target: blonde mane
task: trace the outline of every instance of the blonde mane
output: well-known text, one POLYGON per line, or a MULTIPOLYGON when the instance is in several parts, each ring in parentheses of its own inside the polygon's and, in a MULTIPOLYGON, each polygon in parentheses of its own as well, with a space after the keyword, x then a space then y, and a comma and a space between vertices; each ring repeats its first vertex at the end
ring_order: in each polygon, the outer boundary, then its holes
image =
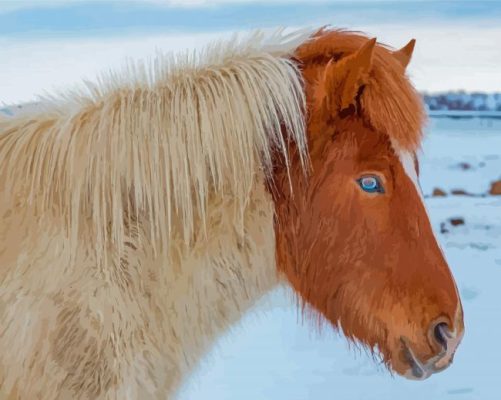
POLYGON ((305 101, 300 73, 290 58, 292 51, 312 34, 304 31, 286 35, 280 31, 272 34, 255 33, 243 41, 236 37, 226 43, 217 43, 200 52, 178 55, 159 54, 150 62, 130 62, 122 72, 105 74, 95 83, 86 83, 81 89, 52 98, 44 98, 36 111, 28 112, 0 121, 0 191, 4 201, 35 216, 54 215, 61 217, 75 247, 82 232, 94 238, 96 254, 105 254, 108 239, 120 249, 130 222, 146 218, 149 222, 149 240, 163 245, 155 251, 167 251, 172 234, 178 236, 186 243, 191 243, 196 230, 203 229, 207 204, 212 195, 227 198, 234 203, 237 226, 258 173, 271 174, 273 151, 280 151, 287 160, 288 141, 294 141, 302 153, 306 154, 304 117, 305 101), (282 126, 289 135, 283 137, 282 126))

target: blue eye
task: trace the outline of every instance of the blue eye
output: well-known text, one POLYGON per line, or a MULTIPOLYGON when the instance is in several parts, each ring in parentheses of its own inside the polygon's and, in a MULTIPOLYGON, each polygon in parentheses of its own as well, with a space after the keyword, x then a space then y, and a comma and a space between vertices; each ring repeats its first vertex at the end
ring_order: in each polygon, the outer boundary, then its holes
POLYGON ((382 185, 378 177, 374 176, 364 176, 360 178, 357 181, 361 189, 369 193, 384 193, 384 190, 382 185))

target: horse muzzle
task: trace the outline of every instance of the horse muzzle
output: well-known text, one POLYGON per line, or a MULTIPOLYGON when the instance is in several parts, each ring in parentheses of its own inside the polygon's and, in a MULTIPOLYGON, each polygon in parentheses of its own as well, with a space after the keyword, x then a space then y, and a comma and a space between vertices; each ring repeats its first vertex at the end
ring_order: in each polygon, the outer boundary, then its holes
POLYGON ((425 361, 421 361, 415 354, 406 338, 402 336, 401 341, 404 355, 410 367, 407 372, 402 375, 405 377, 414 380, 423 380, 428 378, 435 373, 441 372, 452 364, 455 352, 461 342, 464 332, 463 328, 457 332, 451 332, 445 322, 439 322, 431 326, 428 336, 433 348, 439 348, 438 353, 425 361))

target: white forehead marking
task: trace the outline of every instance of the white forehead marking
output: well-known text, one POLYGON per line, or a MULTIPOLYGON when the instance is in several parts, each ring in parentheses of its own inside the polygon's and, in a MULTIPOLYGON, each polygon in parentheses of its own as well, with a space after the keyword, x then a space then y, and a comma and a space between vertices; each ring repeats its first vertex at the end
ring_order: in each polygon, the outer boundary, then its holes
POLYGON ((406 151, 396 151, 397 154, 404 169, 404 170, 414 184, 419 195, 422 199, 422 193, 416 169, 415 161, 414 157, 410 152, 406 151))
MULTIPOLYGON (((436 230, 432 223, 428 213, 421 187, 419 183, 416 167, 415 160, 413 154, 407 151, 399 150, 397 146, 393 146, 395 152, 399 158, 404 170, 414 184, 417 192, 420 198, 427 216, 430 221, 431 230, 440 251, 446 261, 446 258, 436 230)), ((457 314, 462 311, 460 302, 456 313, 457 314)), ((458 290, 456 283, 455 288, 458 298, 459 298, 458 290)), ((456 337, 456 331, 452 334, 456 337)), ((458 318, 456 316, 456 321, 458 318)))
MULTIPOLYGON (((416 170, 416 166, 414 157, 411 152, 400 150, 400 151, 395 147, 394 147, 397 155, 402 165, 404 170, 414 184, 417 192, 420 198, 426 213, 429 219, 428 211, 426 206, 416 170)), ((443 255, 443 250, 439 240, 435 229, 430 220, 430 226, 431 224, 433 234, 435 237, 436 242, 437 242, 443 255)))

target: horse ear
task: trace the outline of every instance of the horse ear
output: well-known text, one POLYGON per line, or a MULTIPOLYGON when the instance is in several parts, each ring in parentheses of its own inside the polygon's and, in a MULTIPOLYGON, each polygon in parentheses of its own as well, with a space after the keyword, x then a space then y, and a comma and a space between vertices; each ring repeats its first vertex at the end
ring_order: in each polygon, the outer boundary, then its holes
POLYGON ((375 37, 363 45, 359 50, 337 62, 330 60, 325 68, 324 79, 324 87, 328 104, 332 111, 341 111, 349 108, 353 103, 361 86, 365 84, 367 77, 372 65, 372 56, 376 41, 375 37))
POLYGON ((408 44, 399 50, 393 52, 394 57, 399 61, 404 68, 405 69, 408 65, 411 59, 415 45, 416 41, 415 39, 411 39, 408 44))

